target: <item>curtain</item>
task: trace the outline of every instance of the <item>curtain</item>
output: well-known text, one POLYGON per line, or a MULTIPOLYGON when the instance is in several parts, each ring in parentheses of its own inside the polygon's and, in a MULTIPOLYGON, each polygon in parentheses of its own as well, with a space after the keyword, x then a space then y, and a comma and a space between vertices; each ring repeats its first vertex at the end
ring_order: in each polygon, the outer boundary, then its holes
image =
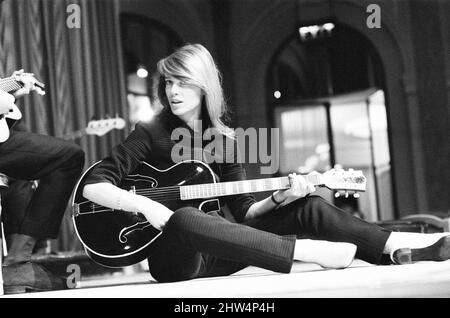
MULTIPOLYGON (((29 131, 60 137, 70 135, 86 127, 90 120, 118 116, 128 121, 128 111, 120 37, 119 3, 115 0, 6 0, 1 2, 0 15, 0 77, 10 76, 13 71, 22 68, 27 72, 34 73, 36 78, 45 83, 46 95, 42 96, 33 93, 19 100, 26 126, 29 131), (78 12, 80 25, 69 23, 78 12), (74 5, 80 11, 69 10, 74 5)), ((128 125, 123 129, 114 129, 101 137, 94 135, 86 135, 72 141, 79 144, 86 153, 86 168, 107 155, 112 147, 122 141, 129 131, 128 125)), ((61 229, 61 234, 57 244, 59 250, 72 250, 80 247, 70 219, 70 202, 61 229)))

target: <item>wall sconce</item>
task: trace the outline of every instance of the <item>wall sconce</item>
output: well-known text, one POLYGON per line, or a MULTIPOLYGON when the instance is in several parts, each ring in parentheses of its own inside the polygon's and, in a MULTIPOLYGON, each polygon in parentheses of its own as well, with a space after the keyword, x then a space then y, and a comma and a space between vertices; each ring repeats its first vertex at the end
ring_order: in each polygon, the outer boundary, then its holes
POLYGON ((145 66, 141 65, 139 65, 137 70, 136 73, 139 78, 146 78, 148 76, 148 72, 145 66))
POLYGON ((299 33, 302 40, 308 40, 317 39, 321 37, 329 36, 331 35, 331 31, 333 30, 335 26, 333 23, 329 22, 321 25, 317 25, 305 26, 299 28, 299 33))

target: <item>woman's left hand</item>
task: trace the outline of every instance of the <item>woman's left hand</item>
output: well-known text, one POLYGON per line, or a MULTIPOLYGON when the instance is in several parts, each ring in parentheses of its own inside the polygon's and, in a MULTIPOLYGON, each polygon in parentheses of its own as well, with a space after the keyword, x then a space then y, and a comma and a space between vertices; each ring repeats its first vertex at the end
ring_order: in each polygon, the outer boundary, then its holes
MULTIPOLYGON (((300 198, 304 197, 309 194, 316 190, 314 185, 306 180, 302 175, 298 175, 295 173, 291 173, 293 174, 289 174, 289 179, 291 186, 289 189, 276 191, 278 192, 274 194, 275 198, 278 202, 283 201, 283 204, 286 204, 300 198)), ((314 173, 309 173, 312 174, 314 173)))

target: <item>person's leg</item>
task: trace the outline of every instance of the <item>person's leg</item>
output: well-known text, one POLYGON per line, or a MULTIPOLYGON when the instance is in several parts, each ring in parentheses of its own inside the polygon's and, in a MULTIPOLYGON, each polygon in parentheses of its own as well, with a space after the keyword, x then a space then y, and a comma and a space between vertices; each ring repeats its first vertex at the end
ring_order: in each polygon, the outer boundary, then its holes
MULTIPOLYGON (((377 264, 380 262, 383 251, 384 245, 390 234, 389 231, 374 224, 353 216, 329 203, 321 197, 312 195, 305 198, 299 199, 277 210, 272 211, 260 218, 248 221, 247 224, 253 227, 280 235, 288 235, 295 234, 300 239, 312 239, 315 241, 351 243, 357 246, 356 254, 355 256, 368 262, 377 264)), ((329 262, 333 265, 333 259, 342 264, 346 263, 353 247, 346 245, 342 245, 322 244, 323 249, 320 249, 315 256, 319 259, 323 259, 325 263, 329 262), (337 251, 334 247, 338 247, 343 248, 342 253, 336 254, 337 258, 334 258, 333 253, 337 251), (330 259, 325 258, 327 251, 333 251, 329 255, 330 259), (342 254, 342 262, 338 259, 342 254), (323 255, 318 252, 323 250, 323 255)), ((297 244, 296 248, 301 254, 301 246, 306 247, 308 242, 304 240, 303 244, 297 244)), ((309 252, 314 249, 308 248, 309 252)), ((312 245, 316 242, 310 242, 312 245)))
POLYGON ((440 261, 450 259, 450 233, 437 233, 433 234, 419 233, 392 232, 372 223, 364 221, 352 216, 344 215, 346 213, 320 198, 316 197, 312 199, 305 199, 306 203, 299 202, 298 204, 302 207, 298 212, 298 217, 303 228, 312 228, 312 234, 323 239, 340 242, 349 242, 358 246, 356 257, 372 263, 379 264, 381 260, 382 254, 389 254, 393 262, 397 264, 405 264, 421 260, 440 261))
POLYGON ((356 253, 357 247, 355 244, 346 242, 335 242, 324 240, 302 239, 296 240, 293 258, 296 260, 304 262, 315 263, 325 268, 341 269, 350 266, 354 259, 356 253))
POLYGON ((390 254, 394 263, 403 264, 423 260, 440 261, 450 259, 450 233, 435 233, 431 234, 398 232, 392 232, 377 225, 360 219, 351 215, 329 203, 325 200, 317 196, 309 196, 309 197, 297 200, 282 208, 269 213, 259 220, 252 220, 247 223, 257 228, 282 235, 295 233, 300 237, 312 238, 321 240, 354 243, 357 247, 356 257, 375 264, 380 264, 382 254, 390 254))
MULTIPOLYGON (((6 237, 13 233, 18 233, 21 223, 24 218, 26 209, 31 199, 33 193, 32 182, 28 180, 18 180, 14 179, 10 180, 8 189, 2 191, 2 216, 5 234, 6 237)), ((7 244, 9 245, 9 241, 7 238, 7 244)))
MULTIPOLYGON (((2 196, 2 217, 7 247, 9 248, 12 242, 19 232, 20 227, 25 216, 25 212, 35 190, 35 181, 11 179, 9 184, 9 188, 3 191, 2 196)), ((44 254, 48 244, 46 239, 41 239, 37 241, 32 254, 44 254)))
POLYGON ((219 216, 208 215, 194 208, 187 207, 178 210, 171 216, 161 236, 155 241, 148 260, 151 275, 160 282, 185 280, 198 277, 223 275, 230 274, 249 265, 255 266, 279 272, 287 273, 291 270, 295 241, 295 236, 282 236, 255 229, 245 225, 233 223, 219 216))
POLYGON ((60 224, 69 198, 76 182, 81 173, 84 163, 84 153, 77 145, 52 137, 24 132, 13 132, 9 139, 0 146, 0 171, 13 178, 25 180, 40 180, 39 186, 33 195, 27 207, 24 218, 14 236, 8 256, 5 260, 5 264, 25 261, 30 259, 32 250, 38 238, 56 238, 58 233, 60 224))
POLYGON ((181 209, 172 216, 152 255, 148 260, 153 277, 159 281, 181 280, 207 276, 228 275, 250 265, 280 272, 289 272, 294 259, 307 262, 315 262, 325 267, 340 268, 349 266, 355 254, 355 244, 375 250, 376 256, 372 256, 370 251, 360 251, 360 255, 374 262, 378 261, 389 232, 372 224, 363 221, 335 208, 318 196, 296 201, 288 206, 243 224, 232 223, 220 217, 212 217, 192 208, 181 209), (296 240, 296 237, 308 237, 296 240), (312 236, 317 240, 309 240, 312 236), (349 234, 347 227, 352 229, 349 234), (344 234, 335 234, 336 231, 344 234), (367 235, 366 230, 372 234, 367 235))

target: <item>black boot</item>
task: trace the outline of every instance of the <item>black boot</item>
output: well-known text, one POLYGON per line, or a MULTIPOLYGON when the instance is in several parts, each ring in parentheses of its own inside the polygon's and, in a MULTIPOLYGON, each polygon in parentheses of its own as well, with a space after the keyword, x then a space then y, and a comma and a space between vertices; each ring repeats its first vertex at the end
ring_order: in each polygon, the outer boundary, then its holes
POLYGON ((43 291, 63 289, 66 287, 65 281, 61 278, 54 275, 40 265, 35 263, 30 262, 33 250, 36 244, 36 238, 23 234, 13 234, 7 237, 9 242, 8 255, 5 257, 2 268, 5 294, 18 293, 22 293, 28 291, 43 291))
POLYGON ((3 262, 3 266, 8 266, 17 263, 30 261, 32 253, 36 243, 36 238, 23 234, 15 234, 7 235, 8 249, 8 254, 5 258, 3 262))
POLYGON ((3 266, 2 271, 3 271, 4 289, 5 294, 9 294, 29 292, 45 291, 66 289, 67 287, 63 278, 55 276, 42 266, 38 264, 29 262, 25 262, 21 263, 16 263, 11 265, 3 266))

